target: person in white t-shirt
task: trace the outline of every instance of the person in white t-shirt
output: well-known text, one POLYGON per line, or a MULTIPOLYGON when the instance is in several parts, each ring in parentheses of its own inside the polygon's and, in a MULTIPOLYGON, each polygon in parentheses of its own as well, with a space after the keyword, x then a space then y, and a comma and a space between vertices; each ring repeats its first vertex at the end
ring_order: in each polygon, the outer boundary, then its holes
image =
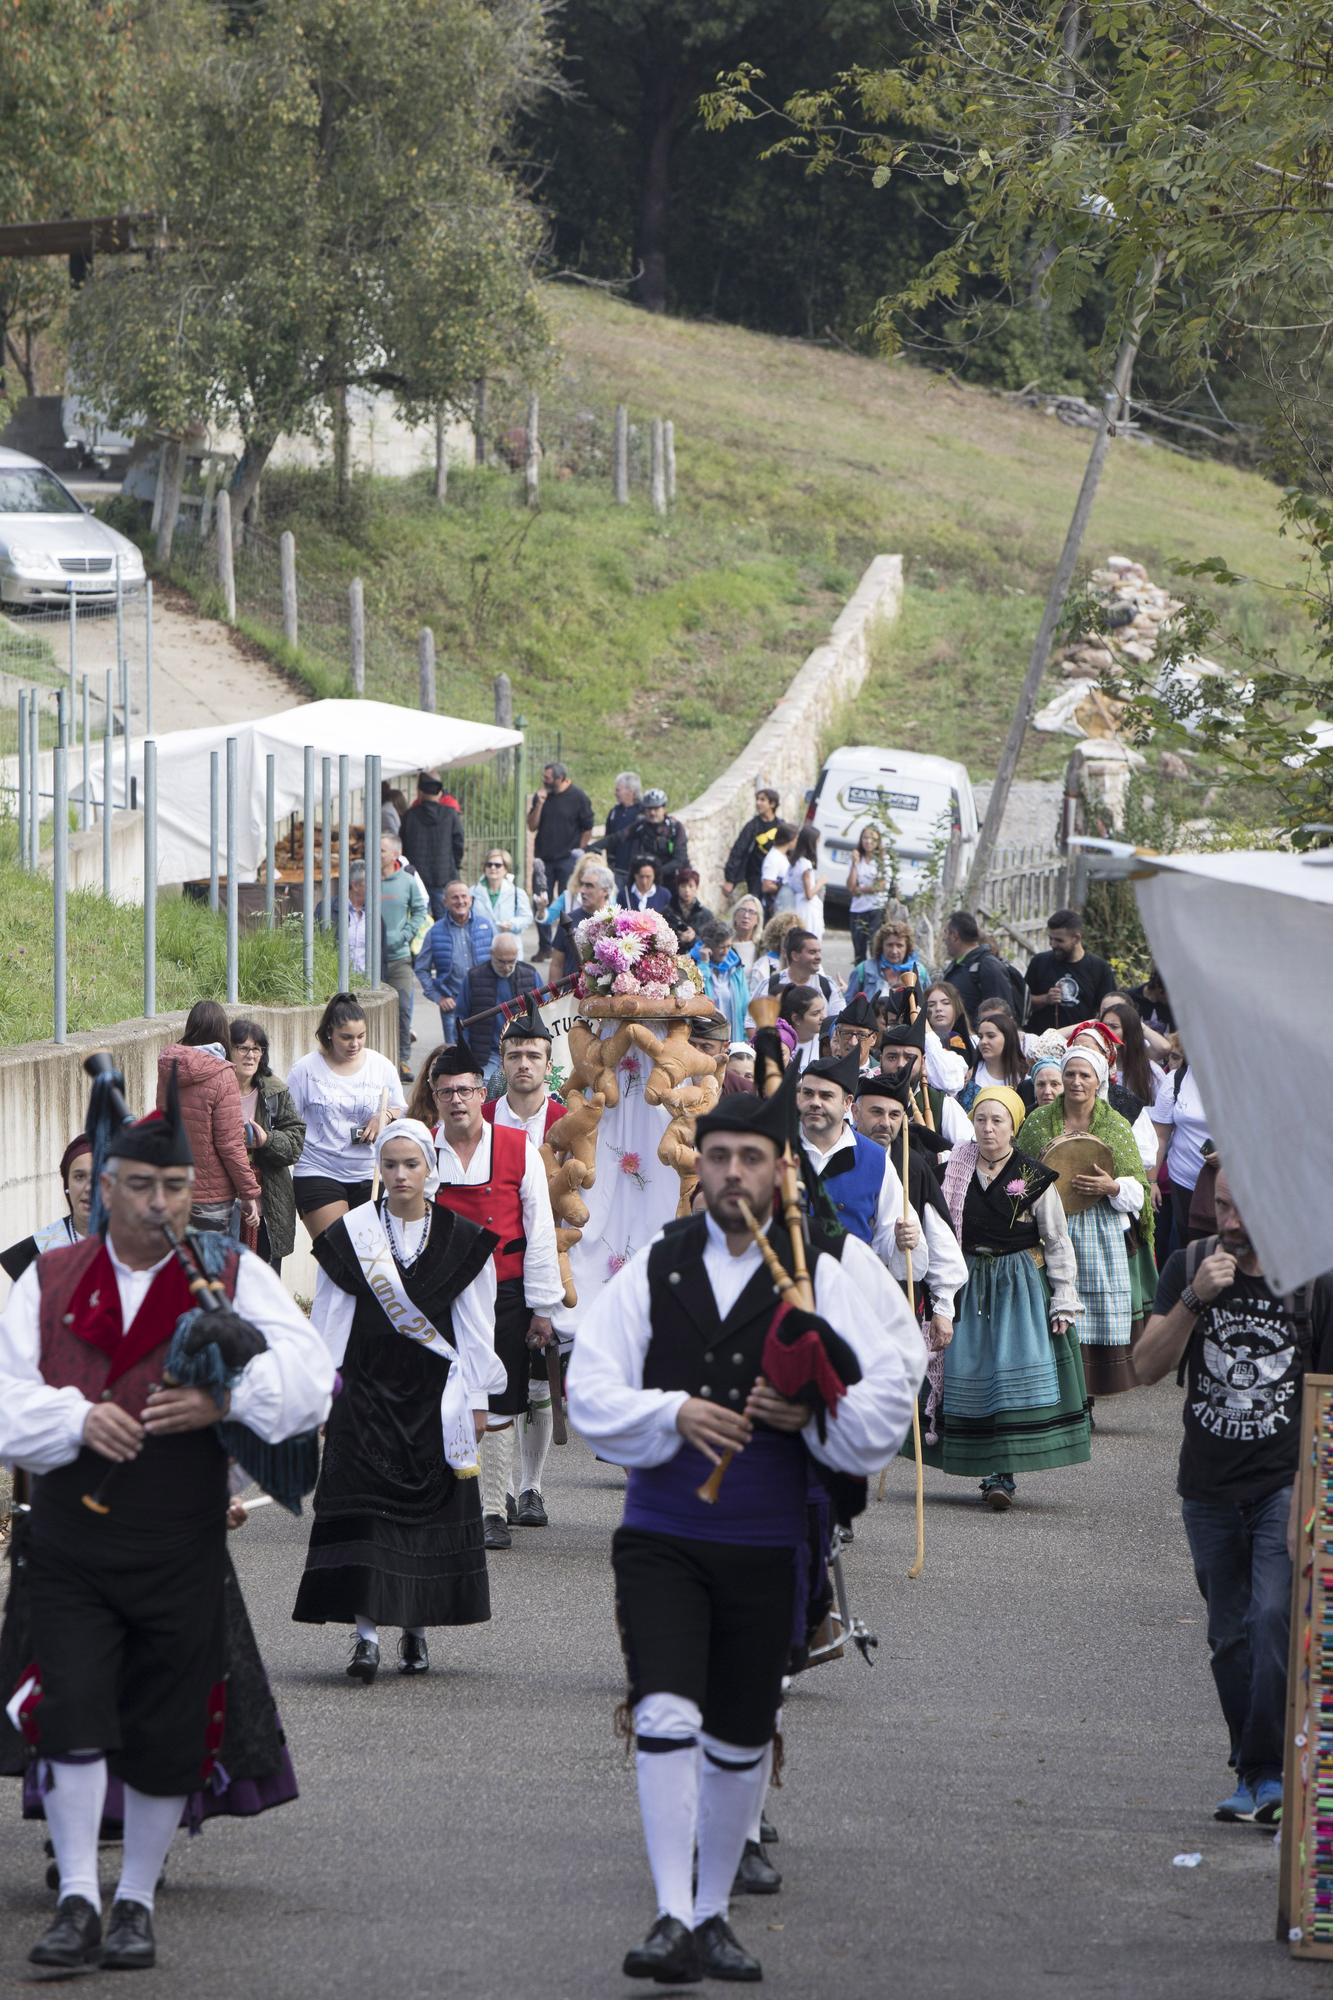
POLYGON ((297 1113, 306 1122, 306 1141, 293 1175, 297 1210, 312 1241, 348 1210, 371 1200, 374 1142, 385 1123, 408 1113, 397 1068, 386 1057, 366 1047, 367 1023, 363 1008, 352 993, 337 993, 329 1000, 315 1034, 320 1048, 295 1062, 288 1076, 288 1088, 297 1113))
POLYGON ((1189 1240, 1189 1217, 1191 1198, 1204 1163, 1203 1146, 1210 1136, 1208 1119, 1197 1084, 1186 1062, 1169 1076, 1150 1112, 1158 1137, 1157 1171, 1165 1160, 1176 1247, 1184 1247, 1189 1240))

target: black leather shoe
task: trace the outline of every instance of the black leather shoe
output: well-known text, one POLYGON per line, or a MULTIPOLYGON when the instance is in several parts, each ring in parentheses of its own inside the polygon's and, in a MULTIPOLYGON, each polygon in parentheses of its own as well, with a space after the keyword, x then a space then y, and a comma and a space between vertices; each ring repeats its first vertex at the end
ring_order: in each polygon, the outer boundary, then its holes
POLYGON ((483 1519, 483 1533, 484 1547, 488 1550, 504 1550, 512 1547, 512 1534, 506 1521, 501 1515, 485 1515, 483 1519))
POLYGON ((774 1825, 765 1814, 761 1816, 760 1827, 760 1840, 763 1845, 779 1844, 779 1833, 774 1825))
POLYGON ((747 1841, 742 1856, 733 1885, 732 1895, 773 1895, 781 1891, 782 1875, 767 1858, 761 1842, 747 1841))
POLYGON ((548 1517, 540 1493, 535 1489, 526 1489, 519 1495, 516 1518, 517 1524, 526 1527, 543 1527, 548 1525, 548 1517))
POLYGON ((642 1945, 631 1949, 624 1959, 622 1970, 625 1977, 651 1979, 658 1983, 677 1985, 699 1983, 703 1976, 695 1936, 688 1927, 673 1917, 663 1916, 658 1919, 642 1945))
POLYGON ((506 1522, 512 1527, 518 1523, 518 1504, 513 1494, 506 1492, 506 1522))
POLYGON ((155 1944, 151 1913, 146 1907, 132 1900, 117 1900, 113 1906, 102 1959, 103 1969, 137 1969, 153 1967, 156 1959, 155 1944))
POLYGON ((103 1955, 101 1919, 99 1913, 87 1899, 79 1896, 70 1896, 59 1901, 54 1922, 29 1952, 29 1962, 35 1965, 72 1970, 101 1964, 103 1955))
POLYGON ((422 1674, 429 1670, 429 1654, 425 1638, 405 1631, 400 1638, 398 1652, 400 1674, 422 1674))
POLYGON ((367 1684, 373 1682, 380 1664, 380 1650, 377 1641, 357 1638, 346 1671, 349 1677, 367 1684))
POLYGON ((761 1963, 742 1947, 724 1917, 717 1915, 708 1919, 696 1929, 694 1936, 703 1973, 706 1977, 735 1982, 758 1982, 763 1978, 761 1963))

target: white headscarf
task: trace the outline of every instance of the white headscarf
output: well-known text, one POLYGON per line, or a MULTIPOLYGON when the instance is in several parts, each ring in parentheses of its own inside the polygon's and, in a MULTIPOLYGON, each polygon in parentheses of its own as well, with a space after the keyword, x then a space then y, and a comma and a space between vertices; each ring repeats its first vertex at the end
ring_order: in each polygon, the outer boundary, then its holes
POLYGON ((1062 1076, 1069 1063, 1076 1059, 1084 1062, 1093 1069, 1097 1077, 1098 1095, 1104 1099, 1108 1096, 1109 1071, 1106 1057, 1092 1043, 1079 1042, 1069 1048, 1061 1061, 1062 1076))
POLYGON ((428 1202, 432 1200, 440 1183, 437 1151, 433 1137, 429 1130, 420 1120, 399 1117, 384 1128, 375 1144, 375 1161, 383 1179, 382 1153, 391 1140, 407 1140, 418 1146, 426 1159, 429 1169, 423 1192, 428 1202))

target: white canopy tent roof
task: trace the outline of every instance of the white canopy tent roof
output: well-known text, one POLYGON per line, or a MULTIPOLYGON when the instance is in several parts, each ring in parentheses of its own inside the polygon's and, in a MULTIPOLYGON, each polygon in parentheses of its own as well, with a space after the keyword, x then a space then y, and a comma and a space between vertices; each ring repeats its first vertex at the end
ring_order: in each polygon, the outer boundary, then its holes
POLYGON ((1210 1129, 1264 1272, 1275 1291, 1287 1292, 1333 1267, 1333 851, 1310 854, 1241 851, 1168 857, 1140 854, 1121 844, 1083 841, 1095 873, 1132 878, 1153 956, 1166 984, 1191 1067, 1209 1115, 1210 1129))
MULTIPOLYGON (((521 732, 371 700, 330 698, 242 724, 217 725, 157 737, 158 839, 158 882, 169 883, 203 879, 210 873, 210 752, 218 751, 220 772, 219 842, 225 843, 226 743, 236 738, 238 813, 236 852, 238 882, 255 880, 265 852, 266 758, 272 752, 275 760, 275 821, 304 810, 304 747, 313 746, 316 801, 321 793, 321 759, 331 758, 336 799, 339 757, 349 757, 349 791, 362 791, 366 755, 379 755, 383 779, 423 769, 482 763, 522 742, 521 732)), ((111 783, 116 804, 123 803, 123 740, 113 745, 111 783)), ((143 797, 143 742, 138 738, 131 744, 130 769, 143 797)), ((90 780, 95 799, 103 797, 100 750, 92 761, 90 780)), ((76 799, 82 791, 81 774, 77 766, 76 799)))

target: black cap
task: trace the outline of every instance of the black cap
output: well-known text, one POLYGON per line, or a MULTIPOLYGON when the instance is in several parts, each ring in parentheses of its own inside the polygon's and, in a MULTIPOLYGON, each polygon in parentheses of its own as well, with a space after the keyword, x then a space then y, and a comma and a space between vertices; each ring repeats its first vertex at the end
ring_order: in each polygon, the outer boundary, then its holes
POLYGON ((525 1010, 507 1021, 502 1031, 501 1042, 512 1039, 552 1041, 552 1037, 539 1012, 534 993, 530 991, 525 997, 525 1010))
POLYGON ((858 993, 850 1000, 836 1019, 833 1025, 872 1033, 878 1025, 873 1007, 864 993, 858 993))
POLYGON ((898 1103, 907 1111, 911 1129, 910 1144, 932 1154, 941 1154, 951 1150, 952 1142, 935 1130, 912 1118, 913 1102, 913 1087, 907 1075, 895 1080, 883 1075, 875 1075, 862 1080, 857 1092, 858 1100, 867 1097, 881 1097, 898 1103))
POLYGON ((483 1073, 484 1065, 476 1059, 461 1033, 455 1044, 442 1050, 434 1060, 430 1073, 432 1081, 442 1076, 483 1073))
POLYGON ((749 1133, 770 1139, 780 1153, 784 1150, 788 1135, 788 1109, 782 1089, 767 1099, 741 1093, 721 1097, 714 1109, 698 1119, 694 1143, 698 1149, 711 1133, 749 1133))
POLYGON ((152 1112, 141 1120, 123 1125, 111 1137, 105 1149, 105 1160, 127 1159, 158 1168, 192 1167, 194 1163, 188 1136, 180 1115, 177 1065, 173 1062, 168 1080, 165 1110, 152 1112))
POLYGON ((855 1049, 843 1056, 822 1058, 807 1065, 802 1073, 805 1078, 814 1077, 829 1081, 839 1086, 850 1096, 855 1094, 860 1072, 860 1054, 855 1049))

